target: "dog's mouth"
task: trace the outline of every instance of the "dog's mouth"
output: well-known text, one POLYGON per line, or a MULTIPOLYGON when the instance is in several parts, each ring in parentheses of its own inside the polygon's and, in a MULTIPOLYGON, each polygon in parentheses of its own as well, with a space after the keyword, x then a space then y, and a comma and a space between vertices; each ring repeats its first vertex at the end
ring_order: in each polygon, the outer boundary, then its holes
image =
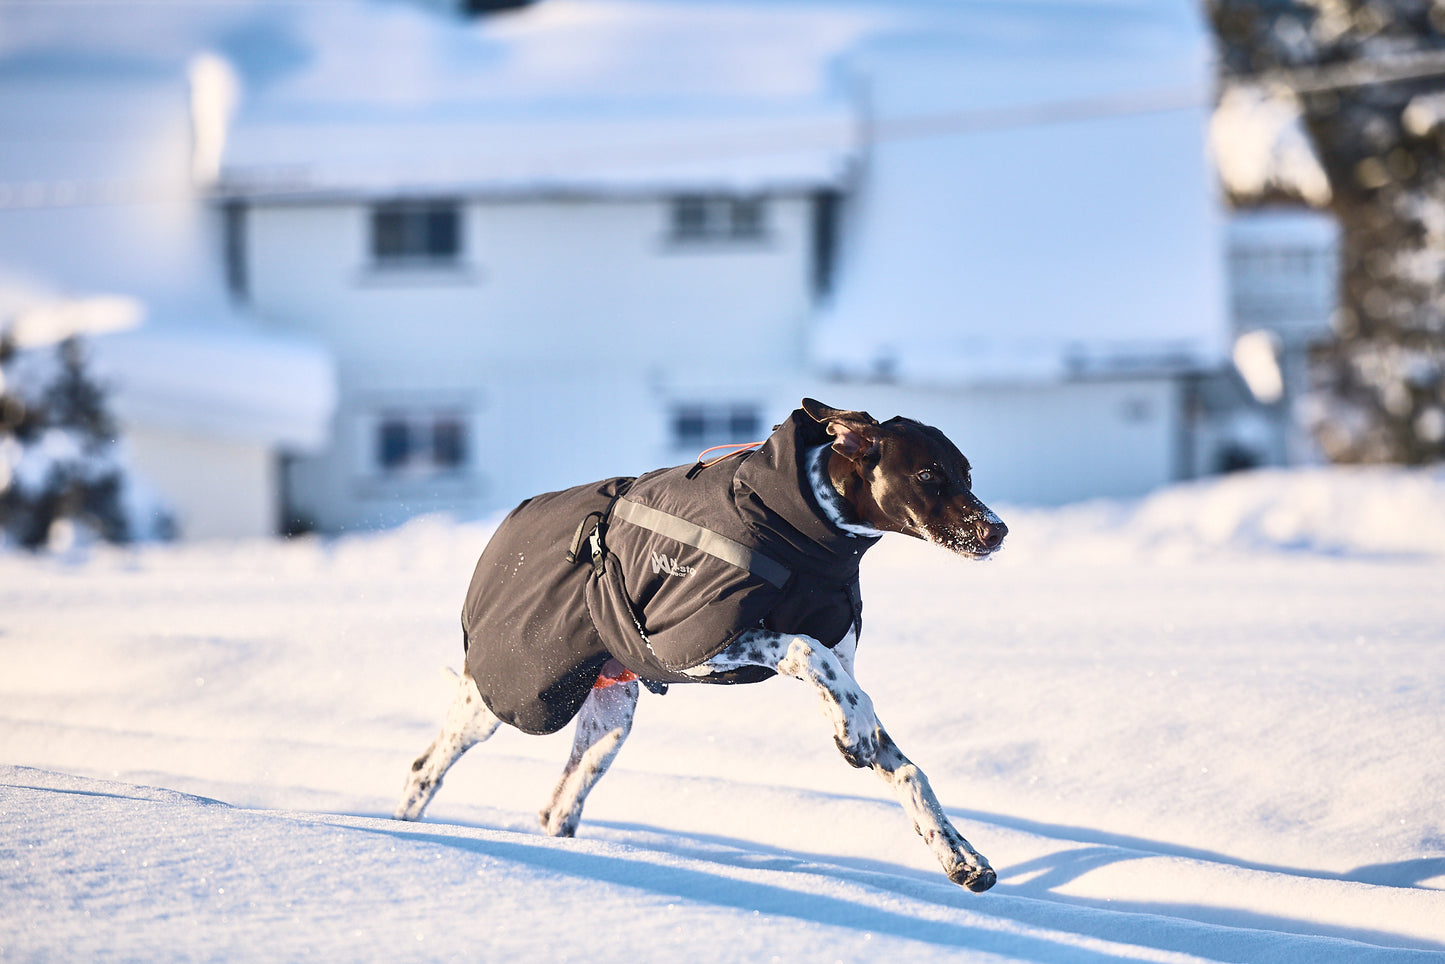
POLYGON ((927 541, 972 560, 981 560, 989 558, 1001 549, 1007 530, 1001 523, 994 525, 990 523, 961 527, 940 527, 914 523, 914 531, 927 541))
POLYGON ((984 544, 976 538, 971 538, 967 535, 948 531, 941 531, 919 528, 923 538, 932 543, 964 557, 974 560, 988 559, 1002 548, 1002 541, 990 547, 984 544))

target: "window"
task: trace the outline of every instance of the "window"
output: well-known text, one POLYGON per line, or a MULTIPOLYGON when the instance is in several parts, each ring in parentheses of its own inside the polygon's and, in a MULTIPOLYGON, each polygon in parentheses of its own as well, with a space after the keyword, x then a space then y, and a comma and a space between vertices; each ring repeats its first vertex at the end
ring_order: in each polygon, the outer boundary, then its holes
POLYGON ((684 195, 673 199, 671 211, 671 239, 678 242, 719 241, 750 241, 763 239, 767 232, 767 205, 763 197, 751 197, 684 195))
POLYGON ((743 404, 685 404, 676 406, 673 411, 672 426, 673 443, 675 447, 695 452, 714 445, 757 441, 763 437, 761 416, 756 405, 743 404))
POLYGON ((377 421, 375 441, 375 463, 383 475, 425 476, 460 473, 466 469, 468 456, 468 434, 466 421, 461 415, 453 413, 387 413, 377 421))
POLYGON ((378 205, 372 211, 371 251, 376 265, 389 267, 443 265, 455 263, 461 255, 461 216, 459 204, 449 201, 395 202, 378 205))

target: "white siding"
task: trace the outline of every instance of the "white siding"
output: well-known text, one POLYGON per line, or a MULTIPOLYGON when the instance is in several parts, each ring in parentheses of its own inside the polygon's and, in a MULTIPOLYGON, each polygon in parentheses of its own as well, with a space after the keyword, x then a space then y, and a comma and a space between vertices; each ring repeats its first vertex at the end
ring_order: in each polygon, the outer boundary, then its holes
POLYGON ((248 212, 249 295, 259 314, 279 328, 311 334, 333 348, 339 365, 340 399, 331 448, 322 455, 294 461, 288 485, 297 513, 326 530, 394 523, 418 512, 442 510, 468 515, 510 506, 532 492, 612 474, 642 471, 668 460, 668 403, 699 398, 758 398, 757 385, 802 368, 805 327, 811 311, 811 202, 805 197, 772 198, 764 239, 684 244, 671 240, 670 205, 665 199, 472 202, 465 205, 463 254, 455 269, 387 270, 370 264, 370 207, 361 203, 264 206, 248 212), (388 476, 376 470, 377 420, 385 412, 462 411, 470 427, 468 460, 462 471, 427 477, 388 476))
POLYGON ((770 235, 761 242, 685 246, 669 241, 669 207, 662 200, 469 203, 465 207, 462 267, 458 271, 376 270, 369 261, 369 207, 359 204, 260 207, 248 212, 250 291, 262 315, 287 326, 319 334, 340 352, 342 367, 363 378, 469 378, 480 361, 501 366, 538 359, 540 346, 552 364, 567 368, 604 361, 636 368, 693 357, 716 363, 745 362, 760 355, 800 362, 802 325, 810 309, 808 201, 777 198, 770 206, 770 235))
POLYGON ((936 390, 856 384, 814 386, 820 400, 837 407, 862 408, 880 420, 902 414, 936 426, 953 440, 974 466, 975 490, 985 502, 1004 504, 1059 504, 1083 498, 1138 496, 1178 478, 1183 458, 1177 382, 1167 376, 936 390))
POLYGON ((132 464, 175 513, 181 537, 189 539, 263 537, 275 534, 279 514, 275 460, 270 444, 226 439, 211 435, 128 425, 125 434, 125 445, 132 464))

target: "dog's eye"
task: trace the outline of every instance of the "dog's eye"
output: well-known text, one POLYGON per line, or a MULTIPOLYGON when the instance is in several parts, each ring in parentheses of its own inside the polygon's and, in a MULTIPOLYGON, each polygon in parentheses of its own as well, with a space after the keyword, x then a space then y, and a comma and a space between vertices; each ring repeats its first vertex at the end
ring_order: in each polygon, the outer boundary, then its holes
POLYGON ((922 469, 916 475, 916 479, 921 483, 930 485, 941 484, 943 478, 941 473, 931 469, 922 469))

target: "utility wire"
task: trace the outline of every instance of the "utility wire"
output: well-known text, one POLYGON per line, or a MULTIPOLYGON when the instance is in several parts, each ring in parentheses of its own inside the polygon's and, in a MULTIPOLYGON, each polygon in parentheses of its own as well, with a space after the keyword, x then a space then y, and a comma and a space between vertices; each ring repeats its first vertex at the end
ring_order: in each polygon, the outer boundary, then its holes
POLYGON ((1381 59, 1357 58, 1335 64, 1273 69, 1251 74, 1225 75, 1226 81, 1245 81, 1267 86, 1283 87, 1300 94, 1319 93, 1352 88, 1445 76, 1445 50, 1429 50, 1381 59))
MULTIPOLYGON (((743 158, 811 151, 864 149, 877 144, 1044 126, 1106 118, 1143 115, 1208 107, 1208 98, 1202 89, 1181 87, 1051 102, 940 112, 876 119, 863 117, 850 145, 836 122, 797 125, 790 130, 742 139, 731 133, 658 139, 650 144, 608 145, 569 157, 570 151, 537 156, 530 165, 525 158, 509 158, 508 169, 526 168, 544 173, 538 181, 566 182, 569 169, 590 167, 589 162, 604 161, 604 171, 590 179, 606 179, 606 171, 625 172, 630 168, 693 164, 723 158, 743 158)), ((191 194, 185 181, 74 180, 0 183, 0 210, 182 201, 191 194)))
MULTIPOLYGON (((1209 108, 1213 98, 1196 86, 1183 86, 1056 101, 879 118, 863 117, 857 148, 914 140, 1040 127, 1093 120, 1147 115, 1209 108)), ((1445 49, 1378 59, 1360 58, 1339 64, 1276 69, 1224 78, 1231 82, 1248 82, 1307 94, 1445 76, 1445 49)), ((77 180, 0 183, 0 211, 116 204, 181 202, 195 195, 184 181, 77 180)), ((603 150, 610 164, 624 171, 627 166, 680 164, 708 159, 750 157, 839 147, 833 137, 800 127, 789 134, 743 141, 733 137, 676 138, 642 147, 603 150)), ((555 172, 548 180, 565 181, 566 159, 554 155, 537 158, 540 169, 555 172)))

